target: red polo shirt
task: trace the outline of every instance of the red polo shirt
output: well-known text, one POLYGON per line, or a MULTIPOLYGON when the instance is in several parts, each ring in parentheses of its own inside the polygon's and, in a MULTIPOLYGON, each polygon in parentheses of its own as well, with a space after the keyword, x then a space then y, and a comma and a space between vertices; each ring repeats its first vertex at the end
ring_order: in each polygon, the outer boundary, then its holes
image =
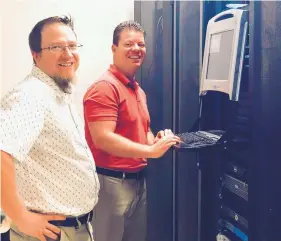
POLYGON ((85 130, 86 139, 94 157, 97 167, 130 172, 136 172, 144 168, 147 164, 146 159, 140 158, 136 158, 120 157, 108 154, 95 146, 92 140, 88 125, 89 122, 102 121, 116 121, 116 126, 115 133, 141 144, 147 144, 147 134, 150 124, 150 119, 147 107, 145 94, 136 81, 131 81, 127 78, 112 64, 109 69, 89 88, 84 97, 84 108, 85 130))

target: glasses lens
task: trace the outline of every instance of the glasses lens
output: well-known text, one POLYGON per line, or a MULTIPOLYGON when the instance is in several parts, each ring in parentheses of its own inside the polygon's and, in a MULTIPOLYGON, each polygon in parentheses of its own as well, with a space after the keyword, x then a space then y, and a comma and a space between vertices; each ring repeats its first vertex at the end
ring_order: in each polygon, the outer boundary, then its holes
POLYGON ((74 52, 78 50, 78 49, 83 46, 80 44, 70 44, 72 45, 64 46, 53 46, 49 48, 51 52, 55 53, 59 53, 66 49, 67 47, 70 52, 74 52))
POLYGON ((79 50, 82 46, 81 44, 77 44, 73 45, 69 45, 68 47, 70 51, 74 52, 79 50))
POLYGON ((69 45, 68 48, 71 52, 72 50, 72 52, 77 50, 78 49, 78 45, 76 44, 72 44, 74 45, 69 45))
POLYGON ((50 51, 54 53, 56 53, 61 52, 63 47, 57 46, 52 46, 51 48, 50 46, 50 51))

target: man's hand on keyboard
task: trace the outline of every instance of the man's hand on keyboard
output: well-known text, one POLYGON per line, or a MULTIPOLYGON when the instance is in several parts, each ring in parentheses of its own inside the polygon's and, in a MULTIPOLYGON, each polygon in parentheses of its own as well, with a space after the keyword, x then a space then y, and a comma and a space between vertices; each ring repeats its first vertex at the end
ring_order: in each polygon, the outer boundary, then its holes
POLYGON ((156 142, 153 145, 149 146, 149 151, 150 155, 149 158, 158 158, 164 155, 167 150, 172 146, 176 145, 180 142, 181 142, 180 138, 172 133, 165 135, 162 137, 156 142))
POLYGON ((172 135, 174 133, 169 129, 164 129, 166 130, 162 130, 158 132, 154 140, 154 143, 156 143, 163 137, 168 135, 172 135))

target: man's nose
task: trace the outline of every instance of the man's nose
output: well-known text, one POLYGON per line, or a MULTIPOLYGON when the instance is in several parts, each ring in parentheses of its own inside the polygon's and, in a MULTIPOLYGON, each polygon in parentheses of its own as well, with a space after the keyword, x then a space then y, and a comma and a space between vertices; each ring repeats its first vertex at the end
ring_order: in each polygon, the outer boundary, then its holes
POLYGON ((72 51, 70 50, 68 46, 65 46, 63 49, 63 55, 71 55, 69 56, 73 55, 72 51))
POLYGON ((140 47, 137 43, 132 46, 132 50, 140 50, 140 47))

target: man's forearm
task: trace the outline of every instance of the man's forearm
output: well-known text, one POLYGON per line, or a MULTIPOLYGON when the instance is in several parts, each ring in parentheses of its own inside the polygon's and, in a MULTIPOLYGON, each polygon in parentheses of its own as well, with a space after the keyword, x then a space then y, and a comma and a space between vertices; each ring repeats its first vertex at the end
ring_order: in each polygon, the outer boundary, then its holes
POLYGON ((16 224, 18 220, 21 216, 22 216, 23 212, 27 211, 22 201, 19 197, 17 193, 16 182, 15 173, 15 169, 13 161, 11 155, 10 155, 5 152, 1 151, 1 207, 4 211, 6 215, 10 217, 16 224))
POLYGON ((153 157, 151 151, 151 149, 149 145, 143 145, 132 141, 122 136, 112 132, 108 133, 95 143, 97 147, 110 154, 121 157, 142 158, 149 158, 153 157))

